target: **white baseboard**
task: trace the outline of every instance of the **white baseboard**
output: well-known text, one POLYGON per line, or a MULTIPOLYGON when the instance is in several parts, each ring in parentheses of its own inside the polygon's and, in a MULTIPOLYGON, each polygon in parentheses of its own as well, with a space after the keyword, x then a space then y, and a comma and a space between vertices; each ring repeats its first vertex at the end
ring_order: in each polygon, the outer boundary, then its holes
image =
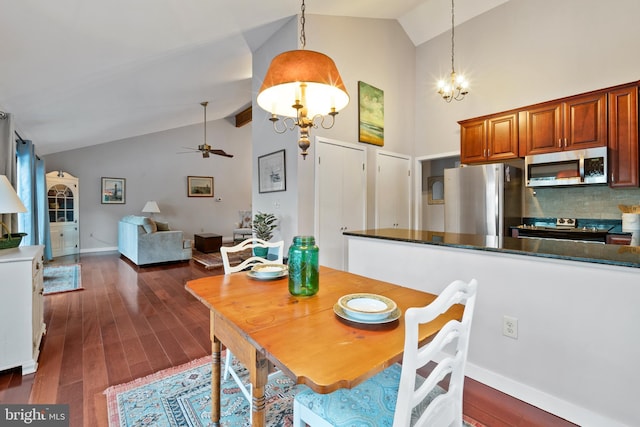
POLYGON ((602 415, 558 398, 519 382, 513 380, 467 362, 465 369, 465 376, 473 379, 552 414, 567 420, 583 427, 628 427, 628 425, 602 415))
POLYGON ((80 253, 87 253, 102 252, 106 252, 117 251, 119 247, 103 247, 101 248, 96 248, 82 249, 81 248, 80 253))

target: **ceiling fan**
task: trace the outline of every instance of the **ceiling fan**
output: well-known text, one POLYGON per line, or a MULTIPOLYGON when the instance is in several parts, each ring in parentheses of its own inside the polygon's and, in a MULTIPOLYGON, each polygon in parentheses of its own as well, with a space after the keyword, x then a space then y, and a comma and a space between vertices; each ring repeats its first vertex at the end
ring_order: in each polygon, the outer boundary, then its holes
POLYGON ((231 158, 234 156, 227 153, 221 149, 214 149, 209 145, 207 144, 206 131, 206 108, 209 103, 205 101, 200 103, 204 108, 204 143, 199 145, 197 149, 193 149, 188 147, 183 147, 193 151, 194 152, 201 152, 203 158, 209 158, 211 153, 213 154, 231 158))

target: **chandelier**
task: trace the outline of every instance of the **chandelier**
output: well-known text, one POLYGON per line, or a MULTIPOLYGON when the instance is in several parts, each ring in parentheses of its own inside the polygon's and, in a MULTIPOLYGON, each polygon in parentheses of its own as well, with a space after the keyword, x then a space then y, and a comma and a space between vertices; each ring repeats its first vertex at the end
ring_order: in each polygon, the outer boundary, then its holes
POLYGON ((451 0, 451 73, 448 80, 442 79, 438 81, 438 92, 446 102, 450 102, 454 99, 458 101, 462 100, 469 91, 469 85, 466 79, 462 75, 456 74, 454 67, 454 49, 455 45, 454 38, 454 0, 451 0))
POLYGON ((280 134, 299 128, 300 134, 298 145, 302 151, 301 155, 306 158, 310 144, 309 137, 310 128, 332 128, 335 122, 335 115, 349 103, 349 96, 334 61, 329 57, 321 53, 304 49, 306 45, 305 24, 305 0, 302 0, 300 21, 301 29, 300 41, 303 49, 285 52, 274 57, 268 69, 257 97, 257 103, 263 109, 271 113, 270 121, 272 121, 275 133, 280 134))

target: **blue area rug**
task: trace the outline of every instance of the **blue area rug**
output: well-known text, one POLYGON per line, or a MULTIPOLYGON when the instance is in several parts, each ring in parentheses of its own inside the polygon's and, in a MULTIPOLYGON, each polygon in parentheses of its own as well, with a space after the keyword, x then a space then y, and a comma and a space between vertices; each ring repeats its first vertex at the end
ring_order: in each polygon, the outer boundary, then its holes
MULTIPOLYGON (((109 387, 104 393, 106 394, 110 427, 149 426, 159 427, 172 426, 211 426, 210 414, 211 380, 211 357, 208 356, 183 365, 161 371, 125 384, 109 387)), ((279 371, 270 375, 266 391, 266 426, 292 427, 293 401, 297 388, 293 381, 279 371)), ((221 425, 230 427, 249 426, 249 405, 232 378, 221 384, 221 425)), ((244 382, 248 382, 248 372, 234 360, 234 367, 244 382)), ((486 426, 464 415, 464 427, 484 427, 486 426)))
POLYGON ((44 266, 43 287, 44 285, 44 295, 79 290, 83 289, 81 282, 81 269, 80 264, 74 264, 72 265, 50 266, 44 266))
MULTIPOLYGON (((110 427, 140 426, 211 426, 211 357, 207 356, 184 365, 168 369, 128 383, 111 387, 106 390, 110 427)), ((270 376, 266 391, 266 425, 271 426, 292 426, 292 406, 296 388, 294 382, 278 371, 270 376)), ((221 426, 249 426, 249 404, 231 377, 228 381, 221 383, 221 426)), ((237 369, 238 374, 247 381, 248 372, 244 369, 237 369)))

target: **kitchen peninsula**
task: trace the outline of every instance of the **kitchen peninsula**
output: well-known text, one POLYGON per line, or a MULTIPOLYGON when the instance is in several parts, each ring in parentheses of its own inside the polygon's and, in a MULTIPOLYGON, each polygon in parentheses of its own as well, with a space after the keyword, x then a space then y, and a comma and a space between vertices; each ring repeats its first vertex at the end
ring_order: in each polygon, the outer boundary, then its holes
POLYGON ((635 385, 640 383, 640 370, 636 368, 640 355, 640 341, 633 339, 640 324, 640 254, 637 247, 535 239, 521 239, 396 229, 345 231, 349 272, 437 294, 454 279, 478 279, 478 297, 471 337, 467 369, 468 376, 582 426, 613 426, 640 425, 640 414, 635 408, 635 385), (503 335, 504 315, 517 319, 516 339, 503 335))
POLYGON ((563 240, 526 238, 521 239, 508 237, 502 238, 491 236, 403 229, 376 229, 352 232, 344 232, 348 236, 358 236, 393 241, 434 245, 511 254, 577 261, 640 268, 640 247, 620 245, 607 245, 590 242, 580 242, 563 240))

